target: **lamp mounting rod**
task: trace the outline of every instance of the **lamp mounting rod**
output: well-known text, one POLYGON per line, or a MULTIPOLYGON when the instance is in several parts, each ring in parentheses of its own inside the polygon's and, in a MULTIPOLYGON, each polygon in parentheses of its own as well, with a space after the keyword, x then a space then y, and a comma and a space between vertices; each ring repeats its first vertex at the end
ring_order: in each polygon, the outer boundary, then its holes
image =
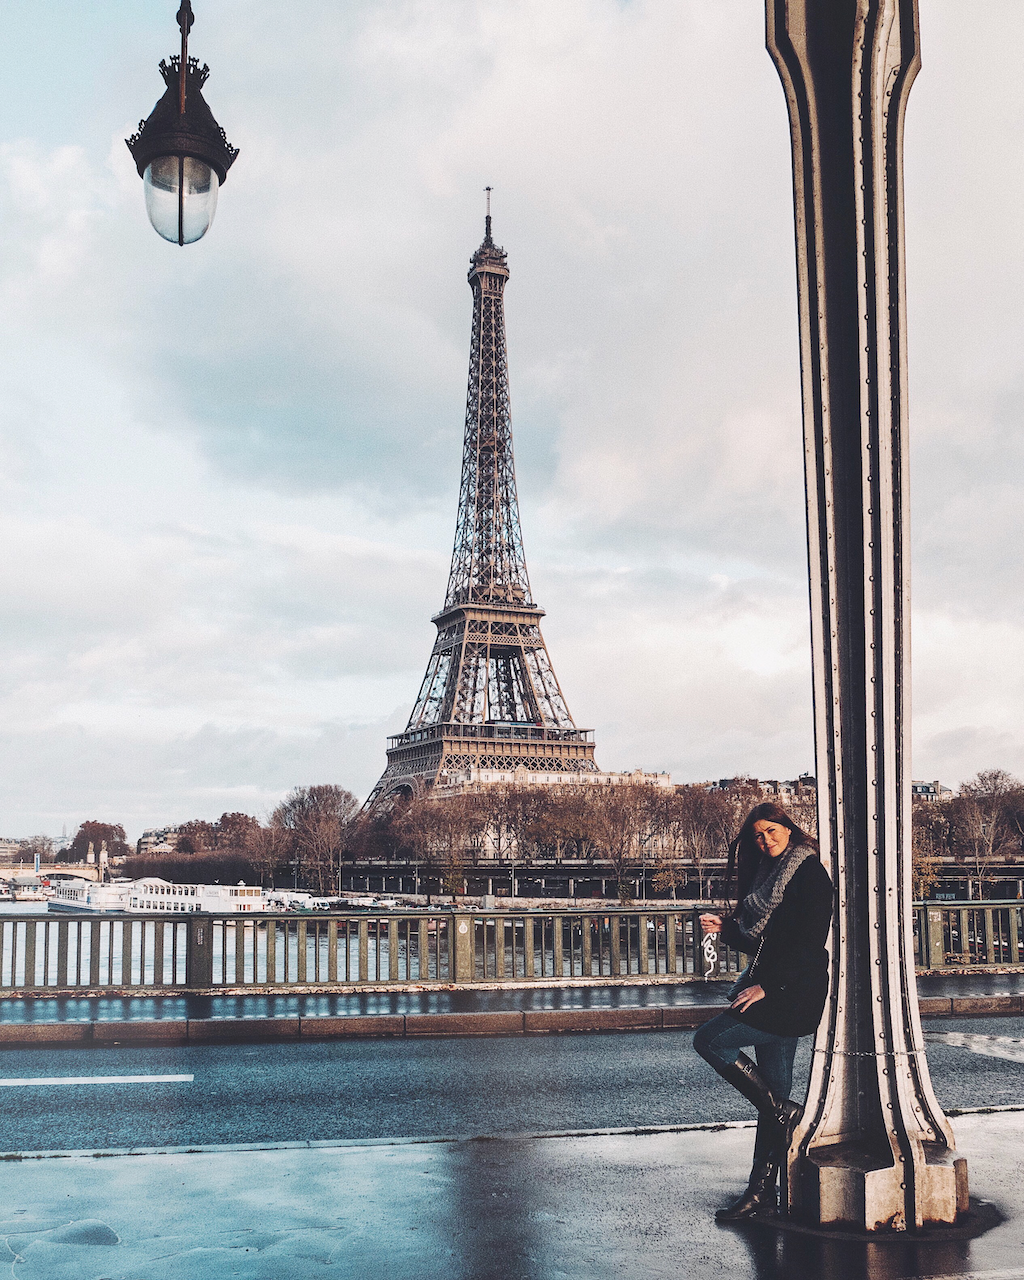
POLYGON ((186 93, 187 49, 189 31, 194 22, 194 16, 191 5, 191 0, 183 0, 176 16, 181 33, 181 50, 179 74, 179 115, 185 115, 186 93))

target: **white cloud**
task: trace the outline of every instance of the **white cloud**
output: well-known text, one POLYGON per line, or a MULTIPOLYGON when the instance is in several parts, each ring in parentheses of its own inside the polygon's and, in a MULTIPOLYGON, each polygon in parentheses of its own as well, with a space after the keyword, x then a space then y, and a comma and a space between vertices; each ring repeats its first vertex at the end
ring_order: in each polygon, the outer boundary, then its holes
MULTIPOLYGON (((811 765, 799 397, 788 141, 783 95, 764 49, 761 12, 748 6, 599 0, 367 0, 341 7, 298 0, 283 14, 267 0, 206 6, 193 33, 193 50, 213 67, 206 97, 241 151, 208 238, 184 251, 159 241, 144 220, 141 188, 123 139, 161 90, 154 62, 173 49, 174 28, 128 5, 112 11, 92 80, 78 75, 78 6, 55 0, 19 33, 49 43, 32 81, 11 65, 2 90, 29 99, 0 143, 0 709, 9 779, 0 797, 0 829, 15 834, 90 816, 144 823, 270 804, 291 785, 333 778, 365 793, 418 685, 445 585, 456 498, 470 309, 464 269, 480 237, 483 185, 495 186, 495 232, 510 252, 508 308, 517 450, 527 552, 556 667, 579 723, 595 728, 602 765, 670 769, 683 779, 750 771, 785 777, 811 765)), ((1013 664, 1024 639, 1020 561, 1023 380, 1020 233, 1024 114, 1016 95, 1024 16, 1009 0, 986 5, 965 35, 954 0, 922 4, 925 67, 911 98, 906 151, 913 451, 917 774, 953 782, 988 765, 1023 769, 1022 690, 1013 664)))

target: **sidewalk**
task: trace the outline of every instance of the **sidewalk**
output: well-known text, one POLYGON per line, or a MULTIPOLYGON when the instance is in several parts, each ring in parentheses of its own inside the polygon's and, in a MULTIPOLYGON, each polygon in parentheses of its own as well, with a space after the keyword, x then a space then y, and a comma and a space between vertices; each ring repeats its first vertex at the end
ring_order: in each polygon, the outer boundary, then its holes
POLYGON ((653 1277, 675 1280, 903 1280, 910 1277, 1024 1280, 1024 1188, 1020 1176, 1024 1120, 1024 1111, 962 1115, 953 1121, 959 1148, 969 1161, 972 1195, 995 1202, 1007 1219, 979 1240, 940 1244, 830 1242, 760 1227, 717 1228, 712 1211, 741 1187, 754 1134, 750 1125, 669 1131, 312 1146, 258 1150, 31 1159, 0 1166, 1 1231, 12 1273, 22 1280, 301 1280, 319 1275, 382 1280, 613 1280, 653 1277))

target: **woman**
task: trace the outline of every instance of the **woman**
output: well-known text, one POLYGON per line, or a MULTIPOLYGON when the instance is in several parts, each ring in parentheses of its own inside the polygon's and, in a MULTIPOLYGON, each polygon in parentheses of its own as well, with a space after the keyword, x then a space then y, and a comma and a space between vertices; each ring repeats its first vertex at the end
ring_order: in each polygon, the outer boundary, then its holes
POLYGON ((776 1180, 804 1108, 789 1099, 797 1040, 815 1031, 823 1011, 828 985, 826 942, 832 914, 832 882, 818 858, 817 843, 775 803, 761 803, 750 812, 729 851, 728 879, 735 888, 736 909, 725 919, 711 913, 700 916, 703 932, 720 934, 723 942, 753 957, 731 991, 731 1009, 703 1025, 694 1036, 694 1049, 759 1110, 754 1159, 748 1186, 738 1200, 715 1215, 719 1221, 738 1220, 776 1209, 776 1180), (739 1050, 754 1047, 757 1065, 739 1050))

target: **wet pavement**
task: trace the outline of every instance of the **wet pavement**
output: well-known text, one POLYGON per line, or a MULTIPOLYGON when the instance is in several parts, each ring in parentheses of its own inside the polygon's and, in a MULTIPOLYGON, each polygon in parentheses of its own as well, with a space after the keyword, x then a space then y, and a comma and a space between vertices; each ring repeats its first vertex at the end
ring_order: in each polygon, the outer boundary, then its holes
MULTIPOLYGON (((385 1014, 440 1014, 444 1013, 701 1006, 721 1003, 724 1009, 730 981, 686 982, 604 986, 566 986, 484 990, 362 991, 312 995, 285 994, 261 995, 126 997, 60 997, 0 999, 0 1024, 39 1023, 363 1016, 385 1014)), ((1024 973, 923 974, 917 981, 920 996, 952 996, 1024 994, 1024 973)))
POLYGON ((1024 1187, 1019 1176, 1019 1153, 1024 1145, 1024 1111, 962 1116, 953 1122, 959 1149, 968 1158, 973 1195, 995 1203, 1005 1219, 982 1237, 971 1241, 854 1243, 779 1232, 768 1225, 716 1227, 713 1210, 736 1193, 744 1180, 753 1136, 751 1126, 681 1131, 499 1138, 123 1156, 34 1159, 0 1166, 0 1229, 11 1271, 20 1280, 304 1280, 319 1274, 374 1280, 630 1280, 639 1276, 680 1280, 870 1280, 1023 1278, 1024 1187))
MULTIPOLYGON (((110 1149, 265 1142, 395 1139, 675 1126, 751 1119, 753 1108, 694 1053, 691 1032, 453 1038, 158 1047, 106 1046, 25 1048, 0 1055, 0 1153, 76 1149, 110 1149)), ((926 1025, 929 1070, 940 1104, 948 1110, 1024 1103, 1024 1018, 952 1019, 926 1025)), ((796 1051, 793 1097, 804 1096, 812 1044, 805 1037, 796 1051)))

